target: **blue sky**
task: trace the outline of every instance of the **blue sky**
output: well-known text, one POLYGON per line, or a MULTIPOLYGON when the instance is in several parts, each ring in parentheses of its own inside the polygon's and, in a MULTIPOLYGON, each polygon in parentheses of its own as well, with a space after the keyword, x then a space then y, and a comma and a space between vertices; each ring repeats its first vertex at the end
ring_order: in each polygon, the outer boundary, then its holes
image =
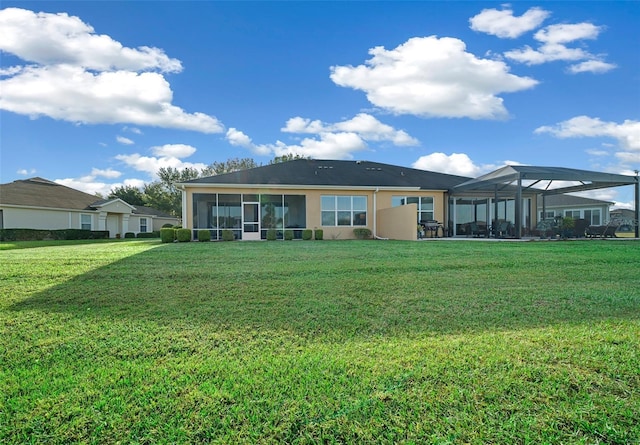
MULTIPOLYGON (((560 166, 633 175, 640 162, 640 2, 373 2, 177 2, 167 1, 109 2, 3 1, 0 13, 0 174, 2 183, 38 175, 88 192, 107 194, 113 186, 149 183, 159 167, 199 167, 236 157, 250 157, 263 164, 280 154, 295 153, 320 159, 361 159, 475 177, 509 163, 560 166)), ((634 198, 631 188, 593 192, 592 197, 608 199, 628 208, 634 198)))

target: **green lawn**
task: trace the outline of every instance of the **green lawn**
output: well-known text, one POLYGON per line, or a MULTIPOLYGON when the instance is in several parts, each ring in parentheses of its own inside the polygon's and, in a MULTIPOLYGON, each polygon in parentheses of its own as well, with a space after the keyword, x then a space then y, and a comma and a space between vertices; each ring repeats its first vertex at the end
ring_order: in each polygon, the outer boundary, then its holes
POLYGON ((309 241, 161 244, 157 241, 124 241, 104 243, 21 243, 0 245, 0 443, 254 443, 625 444, 640 443, 640 241, 479 242, 309 241))

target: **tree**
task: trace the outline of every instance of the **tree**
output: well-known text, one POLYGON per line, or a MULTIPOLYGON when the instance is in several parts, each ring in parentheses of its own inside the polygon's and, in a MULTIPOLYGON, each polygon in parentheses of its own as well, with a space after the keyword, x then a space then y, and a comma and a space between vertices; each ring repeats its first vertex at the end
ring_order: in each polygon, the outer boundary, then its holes
POLYGON ((275 158, 270 161, 269 160, 269 165, 285 162, 298 159, 311 159, 307 156, 305 156, 298 154, 289 153, 289 154, 273 157, 275 158))
POLYGON ((251 158, 231 158, 226 161, 220 162, 217 161, 211 164, 200 172, 200 177, 214 176, 216 175, 238 171, 257 167, 261 166, 251 158))
POLYGON ((160 179, 144 186, 145 203, 149 206, 176 216, 180 217, 182 212, 182 192, 177 186, 178 183, 198 178, 201 174, 197 169, 188 167, 181 170, 169 167, 159 169, 157 174, 160 179))
POLYGON ((108 196, 108 199, 114 199, 119 198, 131 205, 136 206, 145 206, 145 198, 142 191, 138 188, 134 186, 120 186, 112 189, 108 196))

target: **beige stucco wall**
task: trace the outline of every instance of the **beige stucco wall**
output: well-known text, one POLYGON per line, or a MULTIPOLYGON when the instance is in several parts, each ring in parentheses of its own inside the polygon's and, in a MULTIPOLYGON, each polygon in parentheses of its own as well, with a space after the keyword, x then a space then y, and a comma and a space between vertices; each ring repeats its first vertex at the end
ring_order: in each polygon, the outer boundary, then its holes
MULTIPOLYGON (((3 224, 5 229, 14 228, 25 228, 49 230, 76 228, 80 229, 80 215, 85 212, 78 212, 66 210, 46 209, 35 209, 11 207, 3 206, 3 224)), ((96 215, 92 215, 92 227, 95 231, 97 223, 96 215)), ((84 214, 91 214, 89 211, 84 214)))
MULTIPOLYGON (((216 193, 235 194, 279 194, 306 195, 306 223, 308 229, 323 229, 325 239, 354 239, 353 226, 321 226, 321 208, 320 204, 322 195, 367 196, 367 228, 381 236, 380 231, 380 220, 376 221, 378 226, 374 228, 374 206, 380 216, 380 210, 391 208, 392 196, 407 196, 430 197, 434 198, 434 218, 443 223, 445 212, 444 192, 409 189, 385 189, 376 191, 374 188, 360 189, 332 188, 279 188, 257 187, 248 188, 232 187, 186 187, 186 201, 183 205, 183 227, 193 228, 193 193, 210 194, 216 193)), ((407 219, 407 227, 412 227, 412 240, 417 238, 417 205, 408 205, 401 217, 407 219)), ((396 239, 407 239, 409 231, 401 228, 404 237, 396 239)))
POLYGON ((417 240, 417 223, 416 218, 417 208, 417 204, 409 204, 404 206, 392 207, 378 210, 378 234, 381 238, 385 238, 399 240, 417 240))

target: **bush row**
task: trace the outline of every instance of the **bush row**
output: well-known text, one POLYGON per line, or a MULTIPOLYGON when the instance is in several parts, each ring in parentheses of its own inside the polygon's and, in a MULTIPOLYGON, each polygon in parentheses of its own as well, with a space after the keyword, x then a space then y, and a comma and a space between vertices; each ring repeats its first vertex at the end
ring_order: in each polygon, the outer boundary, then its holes
MULTIPOLYGON (((163 243, 182 242, 189 242, 192 238, 192 233, 190 229, 165 227, 160 230, 160 238, 163 243)), ((316 240, 323 240, 323 229, 317 229, 313 230, 309 229, 302 230, 302 240, 311 240, 314 235, 316 240)), ((196 238, 201 242, 206 242, 211 240, 210 230, 202 229, 196 231, 196 238)), ((233 231, 228 229, 221 232, 223 241, 233 241, 235 238, 233 231)), ((269 242, 277 239, 277 232, 274 228, 267 231, 266 238, 269 242)), ((283 236, 285 240, 293 240, 294 236, 294 231, 288 229, 283 232, 283 236)))
POLYGON ((49 240, 70 240, 93 239, 109 239, 109 231, 95 231, 79 229, 59 229, 55 230, 41 229, 0 229, 0 241, 26 241, 49 240))

